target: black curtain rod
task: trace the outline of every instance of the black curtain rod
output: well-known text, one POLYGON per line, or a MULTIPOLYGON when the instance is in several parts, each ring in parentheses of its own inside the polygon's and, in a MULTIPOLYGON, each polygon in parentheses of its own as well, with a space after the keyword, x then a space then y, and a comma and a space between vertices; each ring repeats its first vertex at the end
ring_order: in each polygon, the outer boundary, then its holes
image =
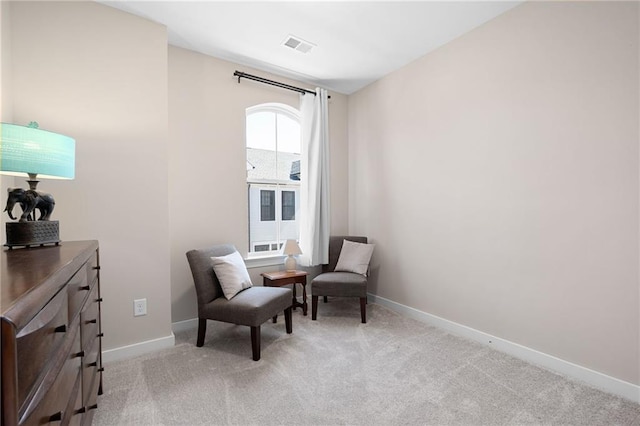
POLYGON ((286 89, 294 91, 305 94, 307 93, 315 95, 316 93, 313 91, 279 82, 271 80, 261 77, 249 74, 236 70, 233 75, 238 77, 238 83, 240 83, 240 79, 244 78, 262 83, 267 84, 286 89))

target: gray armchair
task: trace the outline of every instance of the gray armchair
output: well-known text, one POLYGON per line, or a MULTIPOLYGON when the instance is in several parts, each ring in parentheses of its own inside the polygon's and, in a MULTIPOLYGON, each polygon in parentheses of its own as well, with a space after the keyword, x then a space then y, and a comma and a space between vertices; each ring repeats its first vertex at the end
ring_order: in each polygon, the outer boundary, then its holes
POLYGON ((188 251, 186 254, 193 277, 196 290, 198 305, 198 328, 197 347, 203 347, 207 320, 213 320, 251 327, 251 336, 253 360, 258 361, 260 357, 260 328, 262 324, 284 310, 286 333, 292 333, 292 291, 288 288, 254 286, 240 292, 230 300, 225 299, 222 289, 213 269, 211 257, 225 256, 234 253, 235 249, 233 245, 218 245, 210 248, 188 251))
POLYGON ((323 296, 325 304, 328 296, 343 297, 358 297, 360 300, 361 322, 366 324, 367 282, 367 276, 349 272, 334 272, 342 248, 343 240, 347 240, 360 243, 367 243, 367 237, 347 236, 331 236, 329 244, 329 263, 322 266, 322 273, 315 277, 311 282, 312 304, 312 321, 317 319, 318 300, 319 296, 323 296))

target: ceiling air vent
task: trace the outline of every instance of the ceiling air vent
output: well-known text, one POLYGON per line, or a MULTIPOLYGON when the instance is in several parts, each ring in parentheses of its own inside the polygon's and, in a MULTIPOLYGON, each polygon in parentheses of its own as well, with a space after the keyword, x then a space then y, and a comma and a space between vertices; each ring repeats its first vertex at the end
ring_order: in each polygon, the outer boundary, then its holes
POLYGON ((282 44, 287 47, 302 53, 307 53, 311 51, 316 45, 312 43, 305 41, 301 38, 289 35, 282 44))

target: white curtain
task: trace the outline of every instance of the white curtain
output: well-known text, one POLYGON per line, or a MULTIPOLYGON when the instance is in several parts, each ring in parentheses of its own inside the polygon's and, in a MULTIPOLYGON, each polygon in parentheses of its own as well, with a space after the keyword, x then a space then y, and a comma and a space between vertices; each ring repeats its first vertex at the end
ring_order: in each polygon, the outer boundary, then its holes
POLYGON ((325 89, 316 88, 316 95, 309 94, 301 95, 300 100, 302 144, 301 161, 301 187, 300 196, 301 200, 300 235, 299 241, 301 250, 300 263, 306 266, 318 265, 328 263, 328 250, 330 226, 329 221, 330 212, 329 203, 329 137, 328 114, 328 95, 325 89))

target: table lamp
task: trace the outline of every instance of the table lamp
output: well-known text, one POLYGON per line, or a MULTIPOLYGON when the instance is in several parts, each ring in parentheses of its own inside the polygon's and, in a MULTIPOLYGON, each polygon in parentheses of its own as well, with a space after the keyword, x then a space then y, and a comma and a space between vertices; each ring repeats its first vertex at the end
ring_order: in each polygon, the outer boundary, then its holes
POLYGON ((283 254, 287 255, 284 263, 286 272, 291 272, 296 270, 297 263, 295 258, 292 256, 302 254, 301 250, 297 242, 292 239, 286 240, 286 242, 283 247, 283 254))
POLYGON ((11 248, 18 246, 29 247, 33 245, 59 244, 59 222, 49 220, 55 204, 54 196, 37 190, 37 177, 55 179, 73 179, 75 166, 75 140, 70 137, 38 129, 37 122, 32 122, 27 126, 5 123, 0 123, 0 173, 15 176, 28 176, 29 189, 9 188, 7 203, 5 209, 12 220, 16 220, 12 212, 15 204, 21 205, 22 213, 17 222, 6 222, 7 247, 11 248), (36 211, 41 215, 36 219, 36 211))

